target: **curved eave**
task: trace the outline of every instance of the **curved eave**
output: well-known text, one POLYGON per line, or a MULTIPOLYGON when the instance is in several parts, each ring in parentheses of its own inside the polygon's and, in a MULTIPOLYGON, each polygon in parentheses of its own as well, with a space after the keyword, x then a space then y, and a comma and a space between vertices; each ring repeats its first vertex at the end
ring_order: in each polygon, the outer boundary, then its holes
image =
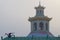
POLYGON ((44 20, 49 21, 53 18, 43 17, 32 17, 31 19, 31 17, 27 20, 31 21, 40 20, 44 20))
POLYGON ((35 9, 45 9, 45 7, 41 6, 37 6, 39 7, 35 7, 35 9))

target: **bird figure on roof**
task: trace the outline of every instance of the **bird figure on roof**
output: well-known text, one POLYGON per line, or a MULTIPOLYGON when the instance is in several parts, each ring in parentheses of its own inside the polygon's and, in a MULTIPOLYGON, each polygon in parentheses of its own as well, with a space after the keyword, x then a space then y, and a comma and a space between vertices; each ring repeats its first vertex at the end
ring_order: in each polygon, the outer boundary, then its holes
POLYGON ((12 33, 5 33, 5 35, 6 35, 10 38, 14 36, 16 36, 12 33))

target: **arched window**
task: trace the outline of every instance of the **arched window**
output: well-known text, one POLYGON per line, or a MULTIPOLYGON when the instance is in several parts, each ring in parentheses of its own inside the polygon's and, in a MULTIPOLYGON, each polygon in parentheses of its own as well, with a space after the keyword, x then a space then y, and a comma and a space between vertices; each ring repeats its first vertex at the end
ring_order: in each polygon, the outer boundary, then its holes
POLYGON ((43 22, 40 22, 39 25, 40 29, 43 30, 44 26, 43 22))
POLYGON ((46 30, 48 30, 48 23, 46 23, 46 30))
POLYGON ((38 30, 37 29, 37 23, 34 23, 34 31, 38 30))
POLYGON ((40 15, 42 12, 42 10, 40 10, 40 15))

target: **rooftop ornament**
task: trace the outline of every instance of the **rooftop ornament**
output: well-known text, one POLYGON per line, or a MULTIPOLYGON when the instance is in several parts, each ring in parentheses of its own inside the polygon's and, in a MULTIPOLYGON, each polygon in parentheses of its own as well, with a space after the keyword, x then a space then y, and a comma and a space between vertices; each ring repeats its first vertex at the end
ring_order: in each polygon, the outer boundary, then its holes
POLYGON ((14 37, 16 36, 12 33, 6 33, 4 34, 8 36, 8 38, 14 37))

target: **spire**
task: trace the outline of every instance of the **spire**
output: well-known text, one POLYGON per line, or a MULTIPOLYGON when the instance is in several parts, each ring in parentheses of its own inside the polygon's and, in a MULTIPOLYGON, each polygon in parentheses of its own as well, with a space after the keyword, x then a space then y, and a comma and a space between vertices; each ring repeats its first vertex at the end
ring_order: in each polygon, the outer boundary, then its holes
POLYGON ((39 5, 36 7, 34 8, 37 9, 44 9, 46 7, 42 6, 41 5, 41 1, 39 1, 39 5))
POLYGON ((39 0, 39 6, 41 6, 41 2, 39 0))

